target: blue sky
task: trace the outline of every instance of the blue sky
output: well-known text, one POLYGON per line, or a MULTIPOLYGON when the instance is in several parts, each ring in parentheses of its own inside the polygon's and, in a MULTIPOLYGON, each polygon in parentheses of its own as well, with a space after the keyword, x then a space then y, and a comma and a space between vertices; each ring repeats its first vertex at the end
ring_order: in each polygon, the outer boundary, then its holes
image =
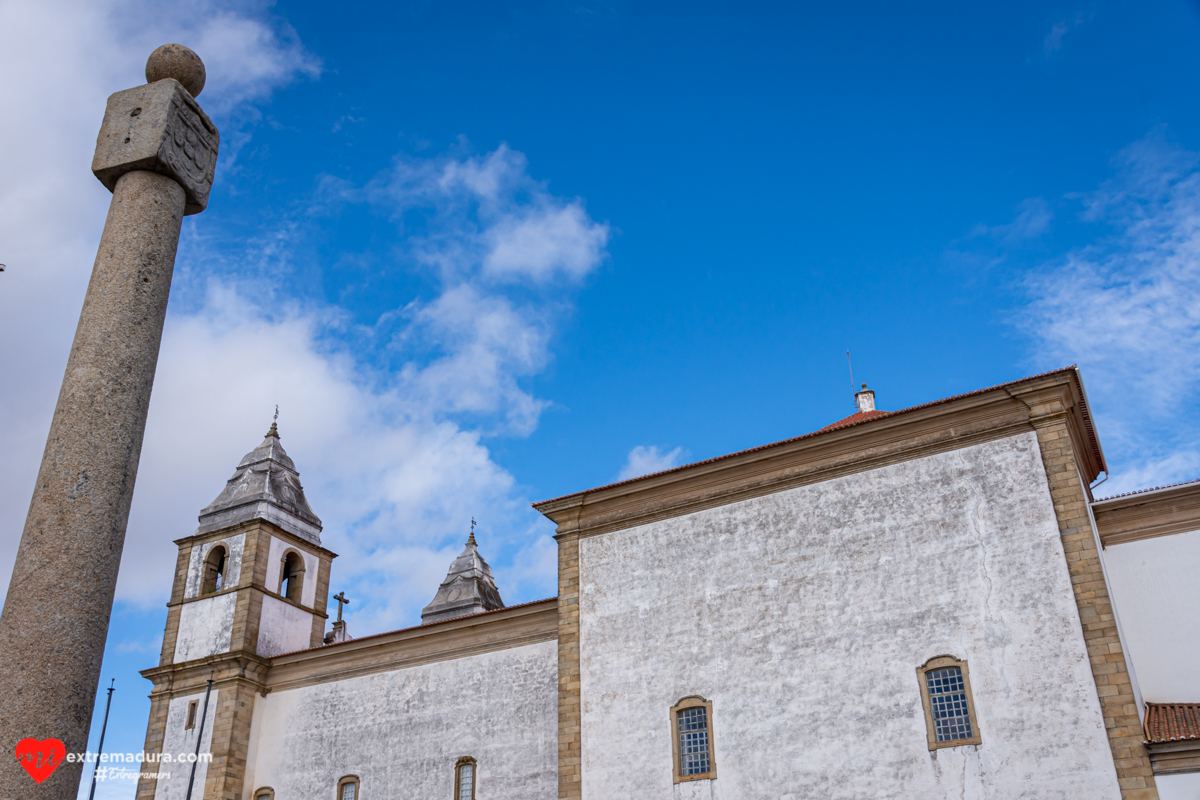
MULTIPOLYGON (((1195 395, 1200 382, 1200 6, 1188 2, 897 6, 893 4, 375 3, 95 2, 0 0, 1 103, 10 112, 0 134, 0 331, 5 337, 0 433, 0 574, 8 576, 109 194, 87 172, 105 96, 139 82, 146 54, 165 40, 192 45, 207 62, 210 82, 200 99, 223 131, 222 154, 209 211, 186 220, 103 677, 118 679, 108 748, 140 749, 150 686, 135 671, 155 664, 176 546, 280 408, 280 428, 335 552, 334 587, 351 595, 350 633, 362 635, 414 623, 461 545, 471 515, 480 520, 480 543, 510 604, 555 593, 552 526, 528 509, 528 502, 811 431, 853 410, 845 351, 884 409, 899 408, 1079 362, 1113 474, 1103 493, 1200 477, 1195 395), (21 124, 13 109, 37 107, 40 126, 21 124)), ((130 794, 112 781, 98 796, 130 794)))

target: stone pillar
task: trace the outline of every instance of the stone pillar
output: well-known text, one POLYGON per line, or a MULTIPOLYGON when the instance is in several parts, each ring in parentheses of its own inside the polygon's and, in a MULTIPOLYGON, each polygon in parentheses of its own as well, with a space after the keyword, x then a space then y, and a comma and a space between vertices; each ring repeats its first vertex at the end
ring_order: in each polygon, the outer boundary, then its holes
POLYGON ((178 45, 164 45, 147 62, 148 84, 110 96, 93 164, 94 174, 114 192, 43 456, 0 623, 0 797, 30 800, 70 800, 76 796, 83 765, 65 762, 40 784, 34 782, 13 755, 17 742, 25 738, 62 740, 68 752, 82 752, 86 747, 183 216, 205 209, 219 145, 217 130, 194 100, 204 84, 204 68, 196 54, 178 45))

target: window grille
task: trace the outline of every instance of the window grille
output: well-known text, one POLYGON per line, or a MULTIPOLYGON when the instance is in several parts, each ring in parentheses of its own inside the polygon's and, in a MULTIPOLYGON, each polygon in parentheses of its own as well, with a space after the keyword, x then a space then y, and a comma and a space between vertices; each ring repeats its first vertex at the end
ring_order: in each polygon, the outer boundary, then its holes
POLYGON ((347 776, 338 781, 338 785, 337 800, 359 800, 359 779, 355 776, 347 776))
POLYGON ((456 763, 454 800, 474 800, 475 790, 476 763, 471 757, 464 757, 456 763))
POLYGON ((927 671, 926 678, 935 730, 936 739, 940 742, 971 738, 973 734, 961 669, 957 667, 948 667, 942 669, 927 671))
POLYGON ((940 656, 930 660, 918 670, 927 725, 928 748, 933 749, 981 743, 971 692, 971 685, 966 661, 961 661, 951 656, 940 656))
POLYGON ((714 756, 713 710, 712 703, 701 697, 691 696, 682 699, 670 710, 674 761, 673 770, 675 783, 716 778, 716 768, 714 756))
POLYGON ((685 776, 705 773, 709 772, 709 741, 706 709, 701 706, 680 711, 678 724, 680 743, 680 773, 685 776))

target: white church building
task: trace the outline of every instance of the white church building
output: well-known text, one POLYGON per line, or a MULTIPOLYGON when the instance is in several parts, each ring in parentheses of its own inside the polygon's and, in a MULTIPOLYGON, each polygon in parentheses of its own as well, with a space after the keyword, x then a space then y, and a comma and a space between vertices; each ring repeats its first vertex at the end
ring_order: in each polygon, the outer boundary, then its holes
MULTIPOLYGON (((1070 368, 898 411, 879 411, 864 384, 855 414, 814 433, 535 504, 558 528, 558 597, 507 607, 472 535, 416 627, 352 639, 331 617, 330 552, 274 426, 200 518, 196 533, 178 540, 179 552, 160 664, 141 673, 153 683, 146 752, 202 751, 213 759, 198 766, 193 797, 209 800, 864 800, 877 798, 1145 800, 1200 799, 1200 482, 1097 500, 1090 487, 1108 472, 1079 372, 1070 368)), ((176 769, 167 780, 142 779, 138 800, 184 800, 190 771, 176 769)))

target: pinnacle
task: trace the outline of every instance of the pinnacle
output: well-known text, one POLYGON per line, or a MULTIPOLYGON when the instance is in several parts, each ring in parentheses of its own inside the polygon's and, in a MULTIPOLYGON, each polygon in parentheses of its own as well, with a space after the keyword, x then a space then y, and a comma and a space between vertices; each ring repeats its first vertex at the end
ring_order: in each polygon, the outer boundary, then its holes
POLYGON ((269 430, 266 435, 266 437, 271 437, 280 438, 277 428, 277 423, 273 421, 271 426, 269 430))

